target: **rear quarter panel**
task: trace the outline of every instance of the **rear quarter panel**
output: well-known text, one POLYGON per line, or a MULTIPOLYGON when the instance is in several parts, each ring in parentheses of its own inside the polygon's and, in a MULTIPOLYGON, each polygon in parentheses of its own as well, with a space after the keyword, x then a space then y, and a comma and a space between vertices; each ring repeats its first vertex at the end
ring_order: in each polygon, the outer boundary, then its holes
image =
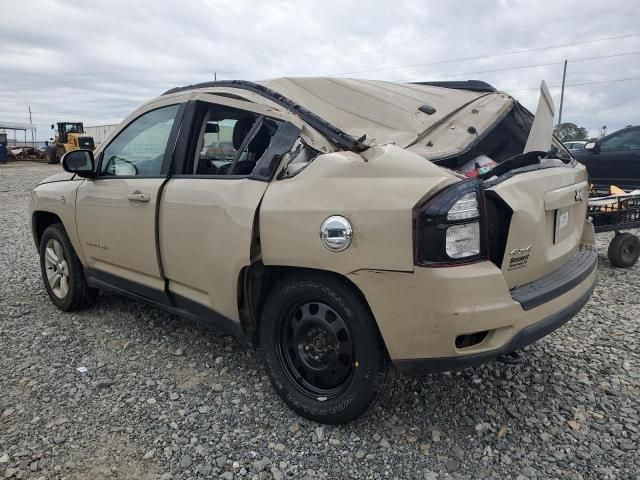
POLYGON ((392 145, 371 148, 360 155, 350 152, 337 152, 320 156, 296 176, 288 179, 274 180, 268 187, 262 202, 259 221, 262 257, 264 265, 295 266, 325 270, 344 274, 360 269, 413 271, 413 207, 422 199, 457 181, 457 177, 417 155, 392 145), (331 215, 342 215, 351 222, 353 230, 353 239, 349 248, 342 252, 331 252, 322 245, 319 234, 322 222, 331 215))

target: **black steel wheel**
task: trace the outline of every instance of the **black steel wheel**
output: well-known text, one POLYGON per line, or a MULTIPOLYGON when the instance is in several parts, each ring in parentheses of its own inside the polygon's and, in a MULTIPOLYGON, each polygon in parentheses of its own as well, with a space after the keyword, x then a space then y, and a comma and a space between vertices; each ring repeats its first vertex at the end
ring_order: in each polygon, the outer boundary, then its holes
POLYGON ((633 234, 629 233, 617 233, 609 244, 608 253, 609 259, 614 266, 622 268, 630 268, 635 264, 640 254, 640 238, 633 234))
POLYGON ((297 301, 283 316, 280 323, 280 342, 278 346, 279 359, 289 379, 305 394, 313 398, 321 397, 333 398, 339 395, 347 388, 354 370, 355 346, 353 338, 348 326, 342 317, 330 306, 322 302, 314 301, 297 301))
POLYGON ((261 316, 259 331, 260 346, 272 384, 283 400, 300 415, 318 422, 334 424, 348 423, 361 415, 383 395, 392 379, 387 353, 373 316, 359 293, 346 281, 337 276, 321 273, 307 272, 288 276, 276 284, 267 297, 261 316))

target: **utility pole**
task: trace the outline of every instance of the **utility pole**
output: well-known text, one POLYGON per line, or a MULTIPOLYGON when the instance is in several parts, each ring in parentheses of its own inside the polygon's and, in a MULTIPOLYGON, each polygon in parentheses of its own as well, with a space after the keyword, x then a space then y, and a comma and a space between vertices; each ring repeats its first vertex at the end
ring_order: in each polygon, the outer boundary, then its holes
POLYGON ((561 92, 560 107, 559 106, 558 128, 558 130, 561 124, 562 117, 563 103, 564 97, 565 85, 567 66, 567 61, 565 58, 563 73, 561 92))
POLYGON ((214 81, 217 81, 217 72, 214 72, 214 81))
MULTIPOLYGON (((30 125, 33 125, 32 120, 32 114, 31 109, 29 104, 28 109, 29 113, 29 117, 30 125)), ((32 128, 31 132, 32 140, 32 146, 34 146, 35 142, 34 134, 34 130, 32 128)))

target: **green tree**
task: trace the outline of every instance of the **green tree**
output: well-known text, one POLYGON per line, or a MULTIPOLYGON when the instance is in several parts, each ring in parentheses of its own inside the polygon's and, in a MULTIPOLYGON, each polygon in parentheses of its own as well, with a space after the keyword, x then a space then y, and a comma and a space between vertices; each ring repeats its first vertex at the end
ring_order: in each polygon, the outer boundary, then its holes
POLYGON ((554 127, 554 134, 563 142, 571 140, 587 140, 588 136, 588 132, 586 128, 578 126, 572 123, 563 123, 558 126, 554 127))

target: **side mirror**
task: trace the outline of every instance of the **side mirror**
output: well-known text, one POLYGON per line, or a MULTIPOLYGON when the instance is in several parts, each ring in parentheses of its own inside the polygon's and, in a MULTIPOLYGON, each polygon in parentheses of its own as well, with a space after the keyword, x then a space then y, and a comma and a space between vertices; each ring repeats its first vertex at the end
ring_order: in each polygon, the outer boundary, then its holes
POLYGON ((62 166, 65 171, 76 174, 81 177, 86 178, 93 178, 95 175, 95 163, 93 151, 86 149, 81 149, 68 152, 63 155, 61 159, 62 166))
POLYGON ((586 144, 585 143, 584 149, 593 153, 597 153, 598 150, 596 142, 590 142, 586 144))
POLYGON ((55 126, 54 124, 51 124, 51 128, 52 130, 56 127, 55 126))

